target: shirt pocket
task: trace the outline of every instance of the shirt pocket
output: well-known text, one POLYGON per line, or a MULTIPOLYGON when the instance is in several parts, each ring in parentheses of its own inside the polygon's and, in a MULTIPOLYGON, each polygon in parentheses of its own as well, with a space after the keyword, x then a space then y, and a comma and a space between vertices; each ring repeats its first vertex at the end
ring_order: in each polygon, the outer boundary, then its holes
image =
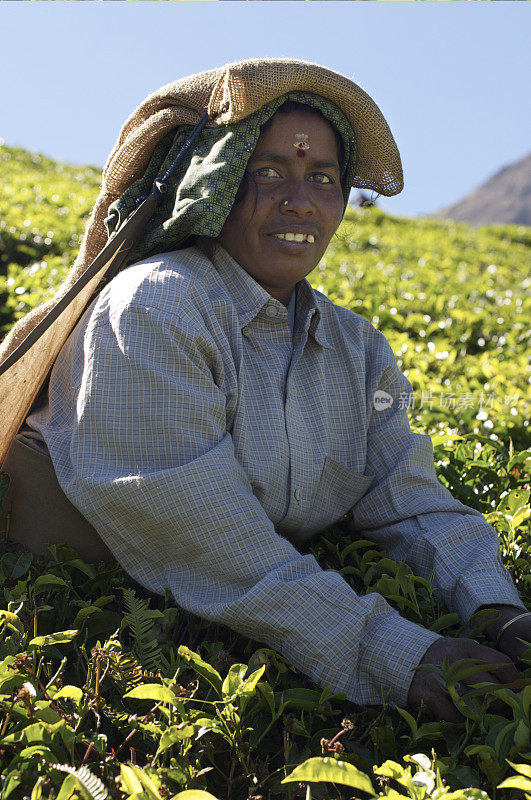
POLYGON ((309 501, 309 509, 303 520, 302 528, 306 534, 312 534, 326 527, 341 518, 366 494, 374 479, 351 469, 327 456, 315 491, 309 501))

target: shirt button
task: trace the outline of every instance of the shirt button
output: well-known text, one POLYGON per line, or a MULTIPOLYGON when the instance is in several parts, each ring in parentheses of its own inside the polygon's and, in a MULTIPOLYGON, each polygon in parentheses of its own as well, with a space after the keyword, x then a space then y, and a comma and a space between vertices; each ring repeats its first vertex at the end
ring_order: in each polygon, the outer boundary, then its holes
POLYGON ((276 307, 275 307, 271 305, 267 306, 266 311, 267 316, 271 318, 276 317, 278 312, 277 311, 276 307))
POLYGON ((294 496, 297 501, 299 501, 301 497, 301 490, 302 489, 298 488, 294 491, 294 496))

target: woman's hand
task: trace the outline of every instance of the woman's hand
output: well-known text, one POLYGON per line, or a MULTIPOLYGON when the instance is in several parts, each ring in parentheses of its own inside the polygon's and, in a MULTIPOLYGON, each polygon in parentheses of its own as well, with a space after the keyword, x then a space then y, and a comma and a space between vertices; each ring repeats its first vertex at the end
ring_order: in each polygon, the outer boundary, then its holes
POLYGON ((514 662, 518 663, 529 645, 524 644, 520 639, 531 644, 531 615, 522 616, 527 613, 518 607, 498 605, 487 607, 496 614, 494 621, 486 628, 486 633, 495 644, 496 648, 510 657, 514 662), (500 636, 500 632, 504 625, 516 617, 521 617, 509 626, 500 636))
MULTIPOLYGON (((485 670, 478 666, 478 671, 462 679, 461 683, 468 685, 484 682, 503 684, 518 680, 520 676, 513 662, 505 655, 467 638, 440 638, 429 647, 419 665, 442 665, 445 658, 451 663, 464 659, 471 658, 485 665, 485 670), (501 666, 490 671, 487 665, 498 664, 501 666)), ((439 719, 451 722, 462 722, 463 717, 454 704, 445 687, 440 683, 438 675, 434 670, 416 670, 408 695, 408 705, 416 710, 422 703, 433 716, 439 719)))

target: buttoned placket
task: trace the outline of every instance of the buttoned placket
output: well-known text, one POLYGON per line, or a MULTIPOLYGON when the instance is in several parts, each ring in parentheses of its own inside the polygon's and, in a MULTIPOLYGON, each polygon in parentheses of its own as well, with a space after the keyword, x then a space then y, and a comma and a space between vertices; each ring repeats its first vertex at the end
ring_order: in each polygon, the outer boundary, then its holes
POLYGON ((314 310, 309 313, 303 324, 296 315, 294 334, 292 339, 286 308, 272 297, 259 312, 253 320, 242 328, 242 335, 248 338, 262 334, 269 328, 277 336, 284 331, 292 346, 291 357, 288 361, 284 377, 284 421, 289 452, 289 485, 286 512, 281 522, 290 525, 296 525, 307 513, 307 499, 303 488, 305 484, 303 467, 308 453, 308 444, 304 436, 304 426, 301 426, 301 410, 297 395, 296 379, 294 371, 303 354, 314 310))
POLYGON ((285 397, 285 421, 290 453, 290 499, 286 516, 285 522, 295 523, 303 519, 308 509, 308 499, 302 487, 306 484, 303 470, 308 468, 308 464, 303 464, 307 451, 307 443, 302 435, 303 431, 301 424, 301 411, 295 375, 304 353, 308 338, 308 333, 315 310, 314 308, 307 316, 303 324, 299 315, 295 321, 293 352, 286 378, 285 397))
MULTIPOLYGON (((271 437, 277 454, 283 453, 283 461, 277 485, 278 498, 269 510, 278 522, 287 516, 291 493, 289 489, 290 456, 288 435, 285 424, 285 404, 286 378, 292 355, 293 343, 286 306, 271 297, 253 312, 249 309, 243 316, 244 325, 241 329, 242 336, 247 342, 243 349, 249 354, 245 357, 245 366, 242 372, 243 382, 241 389, 246 395, 247 413, 247 424, 251 425, 254 416, 257 430, 249 431, 250 440, 262 439, 265 443, 268 439, 268 429, 263 426, 266 419, 269 425, 275 425, 275 431, 271 430, 271 437), (250 398, 260 383, 264 388, 253 404, 249 405, 250 398), (279 489, 283 487, 281 500, 279 489), (271 393, 271 402, 267 401, 271 393)), ((244 464, 248 459, 252 473, 256 453, 252 454, 246 448, 239 454, 244 464)), ((237 442, 246 441, 248 437, 244 434, 242 440, 238 437, 237 442)), ((261 475, 259 466, 256 470, 257 476, 261 475)))
MULTIPOLYGON (((315 437, 310 435, 307 420, 307 405, 298 388, 306 368, 303 363, 308 340, 308 334, 318 323, 318 310, 314 307, 309 309, 299 306, 295 316, 295 324, 292 339, 286 307, 274 298, 270 298, 241 329, 242 336, 249 340, 266 338, 284 345, 290 343, 291 354, 286 364, 283 379, 283 393, 284 421, 287 451, 289 455, 288 482, 285 510, 278 526, 290 531, 296 531, 307 516, 312 495, 308 491, 308 487, 316 485, 324 456, 321 448, 315 449, 315 437)), ((267 369, 267 359, 264 363, 267 369)))

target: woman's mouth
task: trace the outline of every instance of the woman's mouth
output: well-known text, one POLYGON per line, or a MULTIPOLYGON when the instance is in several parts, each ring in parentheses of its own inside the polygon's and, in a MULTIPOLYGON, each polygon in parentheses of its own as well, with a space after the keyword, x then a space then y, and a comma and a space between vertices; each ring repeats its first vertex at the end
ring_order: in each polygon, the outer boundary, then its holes
POLYGON ((306 242, 312 244, 315 242, 315 238, 313 234, 300 233, 290 232, 285 233, 277 233, 273 234, 273 237, 282 240, 290 242, 295 242, 299 243, 306 242))

